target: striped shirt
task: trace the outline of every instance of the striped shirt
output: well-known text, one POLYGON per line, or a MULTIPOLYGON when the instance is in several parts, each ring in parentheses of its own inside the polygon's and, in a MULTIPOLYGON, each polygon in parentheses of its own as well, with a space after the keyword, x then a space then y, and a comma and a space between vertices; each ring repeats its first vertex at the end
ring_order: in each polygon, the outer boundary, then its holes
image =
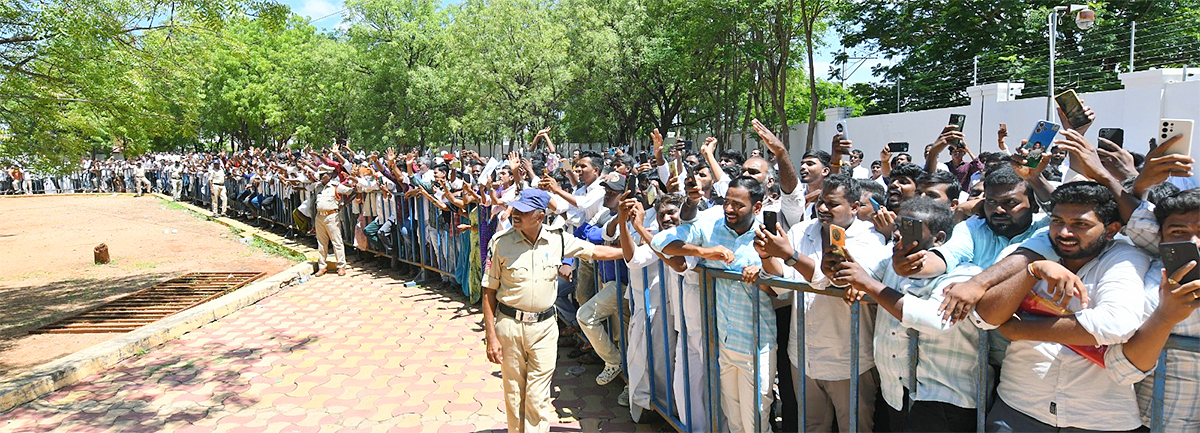
MULTIPOLYGON (((1200 378, 1200 353, 1188 352, 1177 350, 1168 350, 1167 355, 1164 397, 1164 424, 1166 432, 1189 432, 1200 431, 1200 378)), ((1125 356, 1121 345, 1114 345, 1105 353, 1106 369, 1120 378, 1122 384, 1134 383, 1143 424, 1150 426, 1151 402, 1154 386, 1154 371, 1144 372, 1133 366, 1125 356)), ((1156 258, 1145 276, 1145 312, 1148 316, 1156 309, 1160 301, 1160 289, 1162 262, 1156 258)), ((1173 327, 1172 334, 1200 338, 1200 309, 1173 327)))
MULTIPOLYGON (((752 285, 729 279, 717 278, 715 287, 716 297, 718 340, 722 348, 743 354, 751 355, 774 349, 776 345, 776 317, 771 301, 772 297, 762 292, 752 285), (757 310, 758 322, 753 320, 757 310), (755 335, 759 336, 756 344, 755 335)), ((761 260, 753 247, 755 233, 750 229, 740 236, 727 226, 724 218, 713 218, 702 216, 696 220, 658 233, 654 236, 651 246, 659 252, 675 240, 702 247, 725 246, 734 253, 734 261, 731 265, 720 261, 704 260, 701 264, 712 269, 740 272, 747 266, 761 266, 761 260)))
POLYGON ((937 312, 944 297, 944 289, 951 283, 966 281, 981 270, 976 266, 961 266, 941 276, 927 279, 913 279, 896 275, 889 257, 870 273, 889 287, 903 294, 903 321, 881 308, 876 322, 874 355, 884 399, 895 410, 902 410, 904 390, 909 389, 912 400, 942 402, 965 408, 976 408, 976 377, 979 361, 976 348, 979 343, 979 330, 967 320, 953 325, 944 324, 937 312), (918 340, 918 360, 915 385, 909 368, 910 360, 909 345, 912 337, 918 340))

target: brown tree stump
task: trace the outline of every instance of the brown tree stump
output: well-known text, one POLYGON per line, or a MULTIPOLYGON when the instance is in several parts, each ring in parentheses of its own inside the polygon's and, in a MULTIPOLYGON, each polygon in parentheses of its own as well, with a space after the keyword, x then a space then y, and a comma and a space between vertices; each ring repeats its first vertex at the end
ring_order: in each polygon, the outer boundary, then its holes
POLYGON ((103 243, 95 247, 94 252, 94 258, 95 264, 106 264, 110 262, 110 257, 107 245, 103 243))

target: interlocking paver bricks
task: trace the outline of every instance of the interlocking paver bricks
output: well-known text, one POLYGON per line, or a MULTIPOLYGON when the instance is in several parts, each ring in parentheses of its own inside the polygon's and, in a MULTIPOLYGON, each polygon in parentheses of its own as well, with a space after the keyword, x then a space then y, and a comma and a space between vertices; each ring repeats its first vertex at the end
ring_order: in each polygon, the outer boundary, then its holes
MULTIPOLYGON (((86 431, 90 432, 197 431, 310 432, 347 431, 503 431, 506 425, 499 367, 486 361, 479 309, 464 305, 464 297, 456 292, 399 284, 392 272, 383 268, 354 269, 347 277, 324 276, 287 289, 98 374, 0 416, 0 431, 86 431)), ((559 414, 554 431, 663 431, 665 424, 638 425, 631 422, 626 408, 615 405, 620 383, 598 388, 591 379, 599 372, 599 366, 588 366, 582 375, 566 375, 567 368, 579 365, 561 352, 552 395, 559 414)))

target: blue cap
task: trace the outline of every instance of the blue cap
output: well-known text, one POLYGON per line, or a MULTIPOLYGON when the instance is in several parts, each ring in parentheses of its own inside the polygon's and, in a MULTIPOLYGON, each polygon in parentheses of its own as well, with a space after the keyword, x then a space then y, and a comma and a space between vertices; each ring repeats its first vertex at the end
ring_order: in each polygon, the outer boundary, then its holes
POLYGON ((543 210, 547 209, 550 198, 549 194, 543 190, 531 188, 523 189, 519 199, 509 204, 519 212, 529 212, 535 210, 543 210))

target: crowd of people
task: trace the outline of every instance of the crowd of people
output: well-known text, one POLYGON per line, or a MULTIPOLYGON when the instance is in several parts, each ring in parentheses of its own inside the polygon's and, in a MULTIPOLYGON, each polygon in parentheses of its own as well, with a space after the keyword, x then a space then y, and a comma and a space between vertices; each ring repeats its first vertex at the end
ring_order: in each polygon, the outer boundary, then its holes
MULTIPOLYGON (((720 151, 716 138, 695 144, 652 132, 650 149, 613 148, 603 153, 580 149, 559 153, 546 128, 527 147, 490 158, 471 151, 433 153, 353 150, 343 140, 325 149, 156 154, 129 161, 86 161, 70 187, 80 191, 157 191, 209 200, 214 215, 228 215, 230 198, 252 222, 272 211, 319 240, 318 276, 326 274, 328 249, 334 250, 336 273, 345 273, 344 232, 353 223, 359 249, 420 251, 424 264, 446 270, 441 277, 483 305, 487 359, 501 364, 510 431, 547 431, 554 416, 550 387, 559 346, 584 363, 604 364, 595 382, 605 386, 626 371, 629 385, 618 400, 640 421, 670 387, 676 415, 690 431, 800 430, 797 400, 802 398, 806 431, 850 431, 853 416, 859 431, 975 431, 979 405, 986 406, 986 431, 1131 431, 1148 426, 1154 369, 1169 334, 1200 337, 1200 285, 1192 262, 1179 266, 1173 258, 1200 246, 1200 191, 1192 179, 1192 157, 1167 152, 1181 136, 1169 137, 1145 155, 1135 155, 1105 137, 1092 144, 1084 135, 1097 117, 1087 108, 1087 123, 1065 119, 1053 149, 1043 157, 1005 144, 1006 130, 997 131, 999 152, 972 153, 969 137, 954 126, 934 127, 922 160, 885 148, 870 165, 852 142, 835 134, 828 150, 809 150, 794 164, 786 145, 757 120, 751 123, 765 149, 720 151), (759 284, 768 277, 805 282, 816 291, 835 290, 842 298, 759 284), (704 336, 704 303, 714 303, 716 336, 704 336), (742 275, 702 282, 700 267, 742 275), (851 339, 852 304, 860 303, 858 342, 851 339), (708 341, 716 341, 717 377, 710 379, 708 341), (444 240, 462 245, 453 256, 433 252, 444 240), (981 382, 975 374, 982 367, 990 369, 992 382, 981 382), (985 360, 977 354, 985 339, 991 350, 985 360), (229 197, 226 185, 238 181, 237 197, 229 197), (859 370, 849 371, 855 344, 859 370), (858 394, 852 392, 851 375, 857 375, 858 394), (717 381, 720 395, 705 395, 717 381)), ((1164 419, 1167 431, 1200 431, 1200 354, 1173 350, 1167 353, 1164 419)))

